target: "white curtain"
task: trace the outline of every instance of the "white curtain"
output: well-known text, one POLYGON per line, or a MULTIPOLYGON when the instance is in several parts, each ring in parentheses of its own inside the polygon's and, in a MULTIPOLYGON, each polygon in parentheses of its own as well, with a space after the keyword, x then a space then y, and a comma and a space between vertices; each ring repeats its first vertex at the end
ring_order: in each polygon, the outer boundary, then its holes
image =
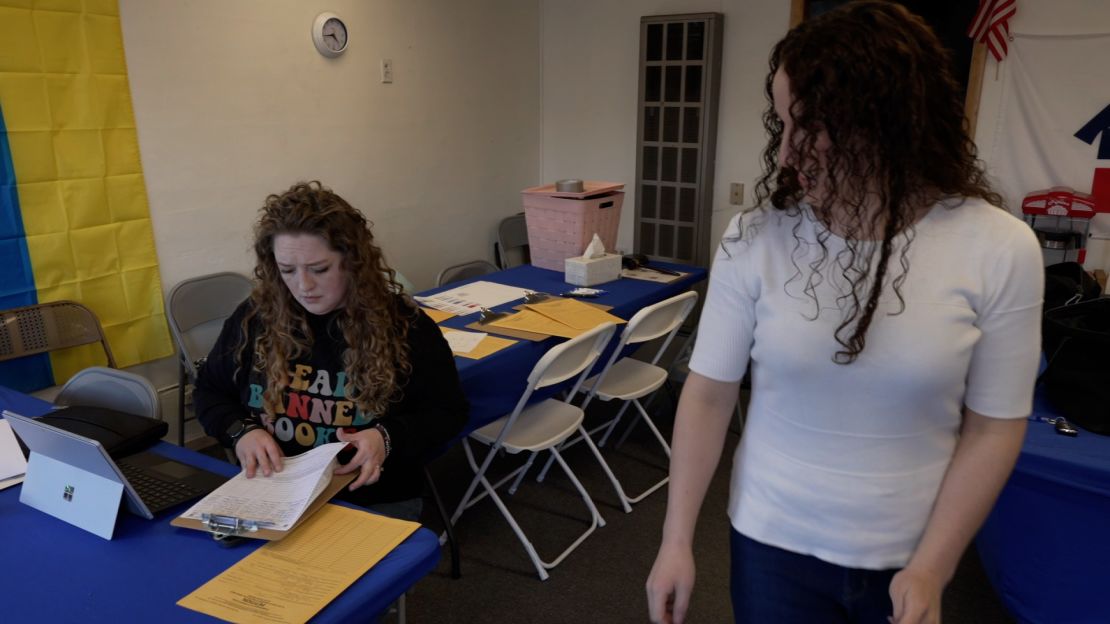
MULTIPOLYGON (((1011 211, 1020 215, 1022 200, 1029 192, 1054 186, 1066 186, 1085 193, 1091 193, 1095 167, 1110 168, 1110 160, 1097 160, 1099 140, 1110 141, 1110 136, 1101 136, 1090 146, 1073 135, 1110 103, 1110 34, 1035 35, 1014 33, 1009 44, 1009 54, 1001 64, 1000 108, 990 146, 981 146, 981 155, 990 165, 991 172, 1011 211)), ((1098 215, 1092 225, 1092 235, 1110 236, 1110 215, 1098 215)), ((985 79, 991 80, 995 64, 989 63, 985 79)))

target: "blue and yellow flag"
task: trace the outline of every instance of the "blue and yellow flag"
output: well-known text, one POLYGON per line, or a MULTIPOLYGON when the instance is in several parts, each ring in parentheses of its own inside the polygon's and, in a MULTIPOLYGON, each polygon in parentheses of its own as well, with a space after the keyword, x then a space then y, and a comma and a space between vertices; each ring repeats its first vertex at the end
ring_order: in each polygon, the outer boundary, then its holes
MULTIPOLYGON (((117 0, 0 0, 0 309, 66 299, 75 300, 93 309, 103 325, 118 365, 123 367, 172 354, 163 305, 161 286, 124 55, 117 0)), ((86 366, 106 364, 102 350, 97 345, 0 363, 0 384, 23 391, 59 384, 86 366)))

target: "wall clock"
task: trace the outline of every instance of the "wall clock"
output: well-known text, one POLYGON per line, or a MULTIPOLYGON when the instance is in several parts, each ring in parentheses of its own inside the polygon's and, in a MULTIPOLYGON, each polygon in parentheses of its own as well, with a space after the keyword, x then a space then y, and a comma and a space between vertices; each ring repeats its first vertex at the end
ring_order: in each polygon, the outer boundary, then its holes
POLYGON ((349 43, 347 25, 336 14, 329 12, 320 13, 315 19, 312 28, 312 40, 319 53, 327 57, 338 57, 346 50, 349 43))

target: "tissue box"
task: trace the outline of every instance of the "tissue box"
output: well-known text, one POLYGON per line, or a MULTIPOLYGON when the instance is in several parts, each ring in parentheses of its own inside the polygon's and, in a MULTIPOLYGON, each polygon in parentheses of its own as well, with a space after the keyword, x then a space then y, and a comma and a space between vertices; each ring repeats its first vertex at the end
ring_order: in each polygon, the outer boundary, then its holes
POLYGON ((590 258, 582 256, 565 258, 565 279, 567 283, 579 286, 590 286, 617 280, 620 276, 622 265, 622 258, 620 254, 613 254, 607 253, 600 257, 590 258))

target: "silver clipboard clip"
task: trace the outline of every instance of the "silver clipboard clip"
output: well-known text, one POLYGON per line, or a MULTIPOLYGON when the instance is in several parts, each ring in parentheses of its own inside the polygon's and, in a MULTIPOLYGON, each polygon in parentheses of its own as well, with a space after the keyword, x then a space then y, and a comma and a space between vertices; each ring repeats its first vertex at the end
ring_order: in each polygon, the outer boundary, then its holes
POLYGON ((509 316, 509 312, 496 312, 489 308, 481 308, 480 310, 478 322, 480 324, 486 324, 497 320, 509 316))
POLYGON ((240 537, 246 533, 253 533, 262 528, 273 526, 273 522, 244 519, 232 516, 203 513, 200 518, 210 532, 215 540, 220 541, 230 538, 240 537))
POLYGON ((543 292, 529 291, 523 297, 525 304, 532 304, 541 302, 552 298, 552 296, 543 292))

